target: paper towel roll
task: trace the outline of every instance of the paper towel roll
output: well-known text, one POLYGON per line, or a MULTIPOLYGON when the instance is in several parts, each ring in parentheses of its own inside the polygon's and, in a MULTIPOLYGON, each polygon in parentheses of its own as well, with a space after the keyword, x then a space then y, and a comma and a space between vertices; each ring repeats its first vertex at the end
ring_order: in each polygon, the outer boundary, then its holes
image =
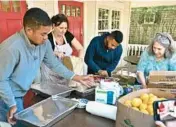
POLYGON ((108 118, 114 120, 116 120, 116 117, 117 107, 115 106, 105 104, 93 101, 89 101, 86 106, 86 111, 92 114, 103 117, 108 118))

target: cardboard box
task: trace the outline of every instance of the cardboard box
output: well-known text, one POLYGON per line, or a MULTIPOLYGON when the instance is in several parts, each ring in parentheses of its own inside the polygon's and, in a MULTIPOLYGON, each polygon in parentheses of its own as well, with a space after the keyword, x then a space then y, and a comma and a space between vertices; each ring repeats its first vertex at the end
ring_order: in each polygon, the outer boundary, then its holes
POLYGON ((154 71, 150 72, 150 73, 148 81, 148 88, 157 88, 172 89, 176 89, 176 71, 154 71))
POLYGON ((126 100, 130 100, 136 97, 138 97, 143 93, 152 93, 157 96, 160 97, 170 98, 174 98, 174 95, 161 91, 158 89, 144 89, 130 93, 123 97, 122 97, 118 100, 117 107, 116 127, 155 127, 154 120, 152 115, 148 115, 141 112, 135 110, 131 108, 126 106, 123 104, 126 100))
POLYGON ((176 96, 176 89, 162 89, 161 87, 160 91, 161 91, 173 94, 176 96))
POLYGON ((149 75, 149 78, 151 82, 176 82, 176 71, 151 71, 149 75))

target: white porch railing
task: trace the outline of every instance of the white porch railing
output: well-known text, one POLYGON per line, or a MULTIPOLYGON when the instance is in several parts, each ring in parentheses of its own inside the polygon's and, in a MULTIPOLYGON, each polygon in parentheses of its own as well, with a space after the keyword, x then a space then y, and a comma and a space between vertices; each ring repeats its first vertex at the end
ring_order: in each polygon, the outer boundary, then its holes
POLYGON ((144 50, 149 46, 147 45, 133 44, 128 44, 127 56, 132 56, 133 55, 140 56, 144 50))

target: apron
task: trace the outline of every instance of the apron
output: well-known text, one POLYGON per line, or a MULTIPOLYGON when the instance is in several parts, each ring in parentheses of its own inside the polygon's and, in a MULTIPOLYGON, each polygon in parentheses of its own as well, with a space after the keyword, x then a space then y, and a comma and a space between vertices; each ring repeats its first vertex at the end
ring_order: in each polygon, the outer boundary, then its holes
MULTIPOLYGON (((71 56, 73 50, 72 49, 70 45, 68 44, 66 39, 65 36, 63 36, 65 43, 64 45, 56 45, 55 41, 54 41, 55 47, 54 51, 61 52, 65 52, 65 56, 62 61, 65 66, 76 74, 81 75, 83 75, 83 63, 84 63, 82 59, 74 56, 71 56), (70 66, 71 63, 71 69, 67 66, 70 66)), ((49 69, 46 65, 42 63, 41 68, 41 78, 43 82, 49 81, 52 84, 57 84, 66 85, 70 87, 74 88, 79 91, 82 92, 86 90, 87 88, 87 87, 75 81, 71 80, 64 79, 64 78, 60 76, 56 73, 49 69)), ((54 40, 54 38, 52 39, 54 40)))
MULTIPOLYGON (((70 81, 60 76, 55 72, 53 71, 49 68, 43 63, 41 65, 41 82, 46 82, 46 81, 51 83, 52 84, 68 85, 69 82, 70 81)), ((70 56, 72 53, 72 49, 70 45, 68 44, 66 39, 64 35, 63 37, 65 42, 65 44, 61 45, 56 45, 56 42, 53 34, 53 38, 55 47, 54 51, 61 52, 65 52, 65 56, 70 56)))
POLYGON ((65 42, 65 44, 61 45, 56 45, 56 43, 54 40, 55 47, 54 51, 59 52, 64 52, 65 56, 71 56, 72 52, 73 52, 72 47, 68 44, 66 39, 64 35, 63 38, 65 42))

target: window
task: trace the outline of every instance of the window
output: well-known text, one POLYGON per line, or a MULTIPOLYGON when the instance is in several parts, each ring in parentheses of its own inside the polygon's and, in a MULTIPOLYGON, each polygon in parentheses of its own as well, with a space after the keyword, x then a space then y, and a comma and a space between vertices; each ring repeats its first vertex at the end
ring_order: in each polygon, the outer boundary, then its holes
POLYGON ((0 1, 0 11, 5 12, 21 12, 21 2, 19 1, 9 1, 5 0, 7 1, 0 1))
POLYGON ((78 17, 82 16, 81 15, 80 7, 73 6, 65 5, 61 5, 61 13, 66 15, 67 16, 78 17))
POLYGON ((112 32, 110 31, 118 30, 120 27, 120 11, 112 9, 99 8, 98 11, 98 35, 101 35, 107 32, 112 32))
POLYGON ((21 10, 20 5, 20 1, 12 1, 12 5, 14 12, 20 12, 21 10))
POLYGON ((71 8, 71 16, 75 17, 76 15, 76 8, 77 7, 73 6, 71 8))
POLYGON ((61 13, 64 14, 65 14, 65 5, 61 5, 61 13))
POLYGON ((120 12, 118 11, 114 11, 113 9, 112 14, 112 23, 111 28, 114 29, 119 29, 119 26, 120 22, 119 24, 120 20, 120 12))
POLYGON ((80 9, 80 7, 76 7, 76 16, 79 17, 81 16, 80 9))
POLYGON ((66 16, 71 16, 71 6, 67 5, 69 6, 66 6, 66 16))
POLYGON ((8 1, 1 1, 2 11, 6 12, 10 12, 11 11, 10 6, 10 2, 8 1))
POLYGON ((108 29, 108 22, 109 10, 105 9, 101 9, 100 7, 98 14, 99 12, 98 17, 98 30, 104 30, 108 29))

